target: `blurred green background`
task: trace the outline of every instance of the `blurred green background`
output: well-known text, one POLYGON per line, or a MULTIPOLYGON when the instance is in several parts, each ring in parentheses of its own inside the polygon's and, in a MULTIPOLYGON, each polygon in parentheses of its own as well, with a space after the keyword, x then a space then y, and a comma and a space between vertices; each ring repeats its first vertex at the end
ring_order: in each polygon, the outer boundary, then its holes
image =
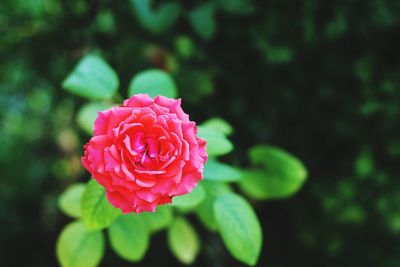
MULTIPOLYGON (((89 52, 99 54, 109 62, 121 77, 122 98, 126 98, 126 89, 133 74, 144 69, 156 67, 170 71, 177 83, 185 111, 198 123, 216 115, 225 119, 236 128, 232 139, 236 149, 224 160, 247 167, 247 151, 254 144, 265 143, 280 146, 300 158, 309 169, 309 181, 295 197, 282 201, 255 203, 256 210, 262 222, 265 240, 259 266, 400 266, 400 28, 400 1, 392 0, 345 1, 220 0, 198 1, 156 1, 68 0, 1 0, 0 5, 0 173, 0 266, 56 266, 54 246, 58 233, 68 220, 57 209, 57 197, 71 182, 88 180, 88 175, 79 164, 83 145, 90 137, 77 127, 75 115, 84 100, 61 89, 61 82, 81 57, 89 52)), ((226 251, 217 235, 201 234, 203 248, 195 266, 240 266, 226 251)), ((153 237, 148 255, 136 266, 180 266, 167 249, 164 232, 153 237)), ((102 266, 128 266, 108 249, 102 266)), ((198 224, 199 233, 207 232, 198 224)))

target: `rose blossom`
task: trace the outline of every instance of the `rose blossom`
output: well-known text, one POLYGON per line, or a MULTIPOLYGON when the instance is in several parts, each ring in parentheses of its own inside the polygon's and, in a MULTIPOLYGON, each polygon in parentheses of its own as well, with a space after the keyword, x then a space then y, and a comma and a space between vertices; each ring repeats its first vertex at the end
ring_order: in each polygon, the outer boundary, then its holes
POLYGON ((94 124, 94 135, 84 147, 85 151, 81 162, 95 180, 105 188, 107 197, 113 206, 121 209, 123 213, 150 211, 154 212, 157 205, 171 203, 172 197, 182 195, 190 192, 202 178, 203 167, 207 159, 205 147, 206 143, 203 139, 196 137, 197 131, 196 125, 181 108, 181 101, 157 95, 154 99, 145 94, 138 94, 124 101, 123 105, 100 112, 94 124))

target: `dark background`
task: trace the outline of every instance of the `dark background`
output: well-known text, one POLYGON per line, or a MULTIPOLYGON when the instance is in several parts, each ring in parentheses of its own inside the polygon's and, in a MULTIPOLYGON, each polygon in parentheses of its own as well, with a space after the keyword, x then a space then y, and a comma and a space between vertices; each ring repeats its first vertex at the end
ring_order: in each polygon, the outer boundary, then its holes
MULTIPOLYGON (((122 99, 126 97, 126 89, 133 74, 148 67, 159 67, 171 72, 177 83, 185 111, 197 122, 219 115, 233 125, 235 132, 232 139, 236 149, 223 160, 244 167, 248 166, 247 151, 253 145, 263 143, 279 146, 299 157, 308 168, 309 178, 303 189, 295 196, 286 200, 254 203, 263 227, 264 237, 263 249, 258 266, 400 266, 400 23, 400 2, 393 0, 343 1, 286 1, 278 0, 250 1, 251 12, 223 10, 215 1, 215 33, 206 39, 190 25, 189 12, 207 1, 174 1, 181 5, 182 12, 175 25, 157 34, 151 33, 140 24, 129 1, 93 0, 58 1, 54 0, 1 0, 0 9, 0 266, 56 266, 54 247, 57 236, 68 220, 57 208, 57 196, 71 183, 88 179, 79 162, 83 145, 89 137, 78 128, 74 117, 77 110, 86 101, 62 90, 60 84, 81 57, 90 52, 101 54, 120 75, 122 99), (191 41, 193 51, 186 56, 178 40, 191 41)), ((217 235, 210 234, 193 218, 202 239, 202 249, 195 266, 240 266, 226 251, 217 235)), ((148 253, 139 266, 179 266, 167 247, 164 232, 154 235, 148 253)), ((108 249, 101 266, 129 266, 108 249)), ((162 1, 154 1, 156 9, 162 1)))

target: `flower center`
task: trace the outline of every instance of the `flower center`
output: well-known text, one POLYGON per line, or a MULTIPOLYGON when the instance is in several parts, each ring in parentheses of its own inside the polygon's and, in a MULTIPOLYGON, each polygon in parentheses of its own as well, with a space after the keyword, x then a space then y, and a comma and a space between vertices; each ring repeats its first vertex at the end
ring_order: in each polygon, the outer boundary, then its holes
POLYGON ((163 169, 170 160, 172 155, 174 154, 175 147, 164 137, 147 136, 142 132, 138 132, 131 136, 127 135, 124 140, 125 148, 130 152, 128 156, 130 160, 134 167, 140 170, 158 170, 163 169))

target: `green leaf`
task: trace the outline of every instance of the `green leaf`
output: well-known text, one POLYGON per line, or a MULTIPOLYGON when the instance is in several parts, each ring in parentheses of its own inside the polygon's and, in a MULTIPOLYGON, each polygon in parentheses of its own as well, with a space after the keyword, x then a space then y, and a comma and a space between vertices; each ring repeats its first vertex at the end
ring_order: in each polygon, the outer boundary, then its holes
POLYGON ((233 128, 231 125, 221 118, 217 117, 213 118, 212 118, 202 123, 202 126, 206 126, 205 127, 214 129, 224 134, 225 135, 231 135, 233 132, 233 128))
POLYGON ((289 197, 298 191, 304 183, 307 177, 307 171, 303 164, 295 157, 280 148, 264 145, 260 145, 250 149, 250 158, 253 164, 260 165, 263 170, 255 171, 250 171, 244 172, 240 184, 243 190, 250 195, 258 199, 279 198, 289 197))
POLYGON ((81 183, 76 183, 78 184, 73 184, 68 187, 61 195, 58 200, 58 204, 62 212, 69 216, 77 218, 81 216, 81 207, 80 205, 82 196, 86 185, 81 183))
POLYGON ((189 14, 189 18, 192 26, 194 30, 198 35, 204 39, 208 40, 213 37, 216 30, 215 13, 215 8, 214 4, 210 3, 205 4, 201 5, 192 10, 189 14))
POLYGON ((270 64, 284 64, 290 62, 293 58, 294 57, 293 52, 289 47, 285 46, 272 45, 262 39, 258 39, 254 42, 263 55, 266 62, 270 64))
POLYGON ((94 23, 95 27, 96 30, 103 33, 114 33, 116 29, 115 20, 115 19, 111 10, 107 10, 100 11, 97 13, 96 18, 94 23))
POLYGON ((204 97, 211 94, 213 92, 214 88, 212 77, 213 74, 188 68, 186 68, 181 70, 177 76, 177 81, 180 87, 185 88, 189 88, 191 89, 182 91, 182 98, 185 99, 185 102, 197 103, 201 102, 204 97))
POLYGON ((271 199, 277 199, 290 197, 300 190, 300 189, 303 184, 304 180, 291 181, 283 177, 267 172, 254 171, 244 172, 240 185, 243 191, 256 199, 262 200, 271 199))
POLYGON ((87 55, 81 60, 69 76, 63 81, 62 86, 65 90, 83 97, 96 100, 107 99, 112 97, 117 91, 119 84, 118 78, 114 70, 101 58, 93 55, 87 55))
POLYGON ((225 245, 233 257, 249 265, 255 265, 259 257, 262 244, 262 232, 260 224, 256 215, 249 203, 242 197, 233 193, 228 193, 218 197, 214 204, 214 213, 218 226, 221 235, 225 245))
POLYGON ((267 49, 266 56, 268 63, 274 64, 275 63, 286 63, 291 61, 293 57, 293 53, 291 49, 287 47, 283 46, 269 46, 267 49))
POLYGON ((172 221, 173 217, 171 206, 167 205, 163 205, 165 206, 159 206, 155 212, 146 212, 139 215, 144 218, 146 222, 146 224, 150 232, 156 232, 161 230, 169 226, 172 221))
POLYGON ((160 95, 172 98, 176 98, 177 94, 177 89, 175 84, 171 76, 166 72, 161 70, 155 69, 151 69, 140 72, 133 77, 130 83, 129 88, 129 94, 130 96, 141 93, 145 93, 149 95, 154 98, 155 96, 160 95))
POLYGON ((247 195, 255 199, 260 200, 264 200, 269 198, 275 194, 274 188, 269 186, 268 177, 264 171, 256 170, 242 170, 242 178, 239 184, 242 191, 247 195))
POLYGON ((172 252, 178 260, 187 265, 192 264, 195 260, 198 253, 200 249, 200 242, 196 232, 194 228, 183 218, 177 218, 168 229, 167 236, 168 244, 172 252))
POLYGON ((205 198, 196 209, 196 214, 205 227, 206 227, 211 231, 217 231, 217 224, 214 216, 213 207, 215 199, 219 196, 225 193, 231 192, 230 187, 226 184, 216 182, 212 182, 202 181, 201 183, 205 191, 205 198))
POLYGON ((195 52, 196 49, 194 44, 192 40, 189 37, 185 36, 179 36, 175 41, 175 47, 178 55, 179 55, 183 58, 187 59, 191 57, 195 52))
POLYGON ((105 228, 109 226, 121 213, 120 211, 112 206, 106 198, 104 188, 92 179, 87 185, 82 197, 81 204, 81 210, 83 219, 87 227, 92 230, 105 228))
POLYGON ((329 39, 335 39, 343 35, 348 29, 348 22, 344 13, 345 12, 338 12, 334 18, 329 21, 326 26, 325 31, 326 29, 326 34, 329 39))
POLYGON ((88 103, 81 107, 77 114, 77 122, 80 127, 87 133, 91 135, 93 134, 94 122, 98 115, 98 112, 101 111, 111 108, 113 106, 110 104, 101 103, 95 102, 91 102, 93 103, 88 103))
POLYGON ((151 0, 131 0, 132 5, 139 22, 145 29, 155 34, 159 34, 163 32, 169 28, 175 23, 181 12, 181 6, 177 3, 169 3, 161 5, 157 10, 151 8, 151 0))
POLYGON ((109 228, 109 236, 112 249, 122 258, 126 260, 136 262, 141 260, 144 256, 148 248, 149 244, 149 234, 145 219, 140 217, 142 215, 125 215, 120 217, 113 222, 109 228))
POLYGON ((89 231, 81 221, 69 223, 62 231, 57 241, 56 248, 56 252, 58 260, 61 266, 66 267, 94 267, 99 265, 104 253, 104 238, 101 231, 89 231))
POLYGON ((254 8, 251 5, 251 0, 219 0, 218 3, 221 8, 221 9, 230 14, 237 15, 246 15, 251 13, 254 12, 254 8))
POLYGON ((194 208, 200 204, 203 200, 205 196, 205 193, 203 188, 201 184, 198 184, 191 192, 185 195, 173 197, 173 205, 186 211, 190 210, 194 208))
POLYGON ((364 149, 359 155, 356 160, 355 165, 355 173, 360 177, 364 177, 371 174, 373 172, 374 168, 374 162, 372 154, 370 150, 364 149))
POLYGON ((223 133, 212 128, 207 127, 203 126, 199 126, 198 129, 198 136, 204 138, 207 142, 206 148, 207 152, 210 157, 214 156, 218 156, 226 154, 232 151, 233 147, 232 143, 225 137, 223 133))
POLYGON ((241 176, 241 172, 237 169, 226 164, 218 162, 218 161, 212 158, 209 158, 206 163, 204 167, 204 179, 209 181, 226 182, 235 182, 240 180, 241 176))

